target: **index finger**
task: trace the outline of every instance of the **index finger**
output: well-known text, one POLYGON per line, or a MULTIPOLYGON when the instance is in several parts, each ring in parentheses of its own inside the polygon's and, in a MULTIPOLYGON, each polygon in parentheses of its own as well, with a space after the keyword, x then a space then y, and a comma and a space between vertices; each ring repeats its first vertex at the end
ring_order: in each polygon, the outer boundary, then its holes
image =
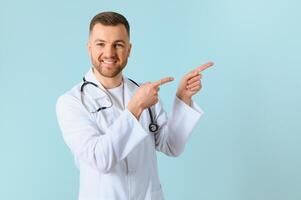
POLYGON ((195 71, 197 71, 199 73, 214 65, 214 63, 210 61, 211 62, 208 62, 196 68, 195 71))
POLYGON ((161 85, 165 84, 165 83, 173 81, 175 79, 172 77, 167 77, 163 78, 159 80, 152 83, 155 87, 159 87, 161 85))

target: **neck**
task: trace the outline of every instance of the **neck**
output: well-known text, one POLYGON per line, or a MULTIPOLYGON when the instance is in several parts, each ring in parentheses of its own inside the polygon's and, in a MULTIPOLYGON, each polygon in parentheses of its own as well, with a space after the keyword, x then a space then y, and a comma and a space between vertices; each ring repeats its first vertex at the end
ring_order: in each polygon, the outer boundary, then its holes
POLYGON ((109 77, 105 77, 101 75, 98 71, 93 68, 92 69, 93 73, 98 81, 107 89, 109 89, 117 87, 121 84, 123 79, 121 71, 118 75, 115 75, 117 76, 111 78, 109 77))

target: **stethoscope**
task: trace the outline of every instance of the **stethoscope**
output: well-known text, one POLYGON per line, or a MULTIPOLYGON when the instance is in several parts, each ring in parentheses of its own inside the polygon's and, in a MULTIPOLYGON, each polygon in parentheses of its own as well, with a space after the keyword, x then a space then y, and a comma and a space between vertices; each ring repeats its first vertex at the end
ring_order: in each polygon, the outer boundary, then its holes
MULTIPOLYGON (((94 111, 93 112, 89 111, 83 102, 83 99, 81 99, 82 103, 86 108, 89 112, 94 113, 96 113, 102 110, 104 110, 112 107, 113 103, 113 102, 108 92, 101 88, 96 84, 92 82, 87 81, 84 76, 83 79, 83 83, 80 88, 81 93, 83 94, 84 92, 84 87, 90 84, 91 85, 98 88, 108 96, 110 100, 111 104, 110 106, 104 106, 100 107, 94 111)), ((150 108, 148 108, 148 110, 151 122, 150 121, 149 127, 149 131, 155 133, 153 132, 157 132, 159 128, 158 124, 155 121, 152 112, 150 108)), ((140 87, 138 83, 137 83, 131 79, 128 79, 138 87, 140 87)))

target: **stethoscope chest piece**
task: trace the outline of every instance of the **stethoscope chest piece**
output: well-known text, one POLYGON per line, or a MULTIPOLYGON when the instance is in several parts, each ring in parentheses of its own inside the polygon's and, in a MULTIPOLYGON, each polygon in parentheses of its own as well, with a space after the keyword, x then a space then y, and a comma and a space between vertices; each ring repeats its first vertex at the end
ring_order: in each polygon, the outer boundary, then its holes
POLYGON ((154 123, 150 123, 149 126, 149 130, 152 132, 157 132, 159 127, 158 126, 158 125, 154 123))

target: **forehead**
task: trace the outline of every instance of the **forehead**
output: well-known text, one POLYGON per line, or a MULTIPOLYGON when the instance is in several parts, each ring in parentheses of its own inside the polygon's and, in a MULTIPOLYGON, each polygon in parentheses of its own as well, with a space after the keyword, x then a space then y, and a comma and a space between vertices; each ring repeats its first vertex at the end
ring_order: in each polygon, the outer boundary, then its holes
POLYGON ((95 24, 90 34, 91 39, 94 40, 99 39, 107 41, 123 40, 127 41, 129 40, 127 32, 125 27, 123 24, 119 24, 115 26, 107 25, 103 25, 99 23, 95 24))

